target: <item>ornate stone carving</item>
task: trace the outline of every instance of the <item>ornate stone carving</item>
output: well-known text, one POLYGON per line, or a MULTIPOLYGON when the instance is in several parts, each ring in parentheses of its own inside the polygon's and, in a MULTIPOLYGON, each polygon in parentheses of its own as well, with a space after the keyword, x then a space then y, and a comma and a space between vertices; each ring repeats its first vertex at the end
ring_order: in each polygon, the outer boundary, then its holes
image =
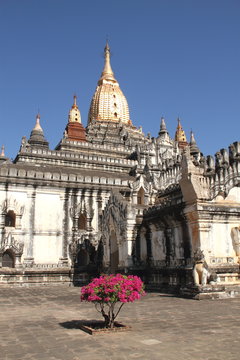
POLYGON ((124 240, 126 236, 126 222, 128 215, 128 204, 122 199, 120 199, 120 194, 114 194, 112 193, 105 208, 103 212, 102 221, 102 229, 103 239, 109 239, 110 233, 110 224, 113 224, 117 237, 117 241, 120 242, 124 240))
POLYGON ((13 254, 15 258, 15 267, 18 268, 22 267, 21 261, 21 257, 23 253, 24 243, 18 241, 13 237, 11 232, 7 233, 9 234, 4 235, 0 244, 0 267, 2 263, 2 257, 5 251, 10 250, 13 254))
POLYGON ((11 232, 8 233, 8 234, 3 237, 0 246, 0 254, 2 255, 5 251, 9 249, 10 251, 11 249, 14 254, 15 255, 22 255, 23 253, 24 243, 18 241, 14 239, 11 232))
POLYGON ((11 197, 7 198, 9 199, 4 200, 1 207, 2 207, 2 213, 6 214, 9 210, 13 210, 16 215, 22 216, 24 212, 24 206, 21 205, 15 198, 11 197))
POLYGON ((151 192, 150 191, 150 185, 148 181, 147 180, 145 175, 140 175, 137 179, 136 181, 131 184, 130 183, 130 188, 131 187, 133 191, 137 192, 142 186, 144 190, 147 193, 151 192))

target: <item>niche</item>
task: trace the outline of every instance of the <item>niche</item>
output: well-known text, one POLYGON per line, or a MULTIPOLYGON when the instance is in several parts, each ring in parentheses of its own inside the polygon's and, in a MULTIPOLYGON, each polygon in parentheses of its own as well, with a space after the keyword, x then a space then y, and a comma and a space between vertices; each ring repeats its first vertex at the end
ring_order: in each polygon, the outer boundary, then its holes
POLYGON ((16 221, 16 216, 14 212, 15 211, 9 210, 6 215, 5 218, 5 226, 8 227, 15 227, 16 221))

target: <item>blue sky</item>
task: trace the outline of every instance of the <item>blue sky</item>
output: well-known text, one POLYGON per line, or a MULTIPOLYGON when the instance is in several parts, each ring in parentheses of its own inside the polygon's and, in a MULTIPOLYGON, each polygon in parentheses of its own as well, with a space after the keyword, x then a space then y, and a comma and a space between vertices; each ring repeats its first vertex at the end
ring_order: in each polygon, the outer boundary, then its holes
POLYGON ((23 135, 28 137, 35 123, 36 112, 40 109, 42 127, 52 149, 57 145, 65 129, 73 95, 76 91, 83 124, 86 125, 90 103, 103 67, 103 51, 107 35, 112 52, 111 64, 118 82, 128 101, 132 122, 137 126, 142 125, 145 133, 150 132, 152 136, 157 136, 161 116, 164 116, 170 136, 174 137, 178 116, 188 138, 192 128, 199 146, 204 155, 213 154, 221 148, 227 147, 231 142, 240 140, 240 0, 100 0, 0 0, 0 119, 1 123, 0 144, 4 144, 6 155, 11 158, 15 158, 23 135))

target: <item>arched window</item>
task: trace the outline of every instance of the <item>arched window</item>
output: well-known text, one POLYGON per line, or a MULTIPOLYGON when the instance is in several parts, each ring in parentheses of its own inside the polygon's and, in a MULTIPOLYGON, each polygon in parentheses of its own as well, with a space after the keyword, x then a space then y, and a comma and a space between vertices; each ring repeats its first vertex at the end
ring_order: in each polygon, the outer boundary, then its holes
POLYGON ((14 256, 11 250, 7 250, 3 253, 2 260, 2 267, 7 267, 14 268, 15 262, 14 256))
POLYGON ((78 229, 81 230, 86 230, 87 228, 87 219, 85 215, 84 214, 80 214, 79 218, 78 219, 78 229))
POLYGON ((15 211, 9 210, 6 215, 5 218, 5 226, 10 227, 15 227, 16 220, 16 216, 14 212, 15 211))
POLYGON ((137 195, 137 204, 140 205, 144 205, 144 191, 142 187, 141 187, 138 192, 137 195))

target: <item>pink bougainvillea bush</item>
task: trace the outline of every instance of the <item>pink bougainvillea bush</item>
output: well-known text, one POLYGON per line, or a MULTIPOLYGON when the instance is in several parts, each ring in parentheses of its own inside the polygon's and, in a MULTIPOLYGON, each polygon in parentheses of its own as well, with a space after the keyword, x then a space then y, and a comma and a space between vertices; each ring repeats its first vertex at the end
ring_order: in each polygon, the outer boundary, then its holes
POLYGON ((145 295, 144 289, 144 285, 139 277, 130 275, 128 276, 120 274, 114 275, 104 275, 94 279, 86 286, 82 287, 81 292, 81 301, 93 302, 95 305, 97 311, 101 313, 104 318, 105 322, 105 326, 108 328, 114 328, 114 322, 122 307, 125 303, 134 301, 140 299, 141 296, 145 295), (121 303, 117 310, 115 309, 116 305, 119 301, 121 303))

